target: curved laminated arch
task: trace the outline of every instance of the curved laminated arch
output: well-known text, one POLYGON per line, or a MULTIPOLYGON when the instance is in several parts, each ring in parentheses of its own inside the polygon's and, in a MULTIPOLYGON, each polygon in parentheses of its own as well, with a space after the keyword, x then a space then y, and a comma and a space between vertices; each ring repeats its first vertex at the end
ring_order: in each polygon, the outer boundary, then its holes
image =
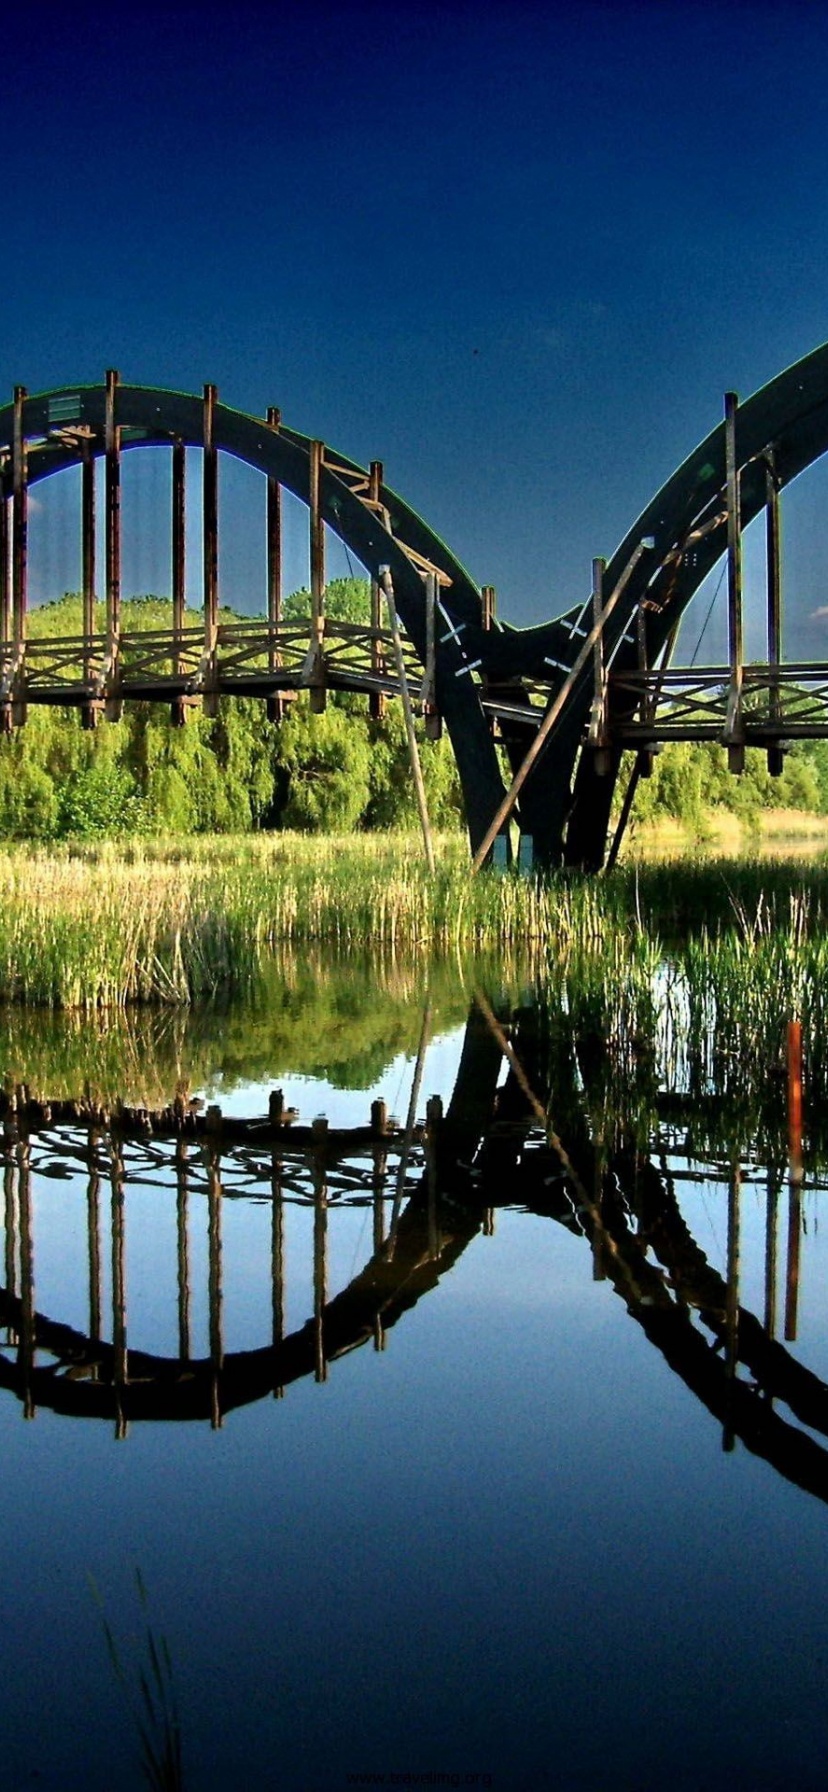
MULTIPOLYGON (((604 636, 608 654, 620 642, 614 664, 620 673, 636 664, 635 647, 621 640, 646 597, 647 662, 651 665, 709 572, 724 554, 727 544, 725 424, 721 421, 654 495, 606 565, 605 588, 611 592, 641 540, 651 538, 655 549, 638 562, 604 636)), ((828 343, 792 365, 738 407, 735 419, 736 460, 740 478, 740 522, 743 530, 765 507, 769 465, 779 492, 828 451, 828 343)), ((576 774, 564 851, 566 862, 597 870, 603 862, 610 808, 621 757, 615 750, 608 774, 599 775, 592 754, 582 754, 576 774)), ((557 781, 570 785, 591 694, 585 688, 555 755, 557 781)), ((610 721, 626 714, 626 700, 610 695, 610 721)), ((576 612, 567 612, 557 625, 570 623, 576 612)))
MULTIPOLYGON (((454 625, 481 626, 481 592, 442 540, 389 486, 381 485, 378 504, 367 503, 368 473, 339 451, 327 450, 322 462, 319 497, 321 518, 375 579, 383 566, 390 568, 397 608, 405 630, 424 665, 426 652, 426 608, 423 576, 416 563, 422 560, 442 574, 445 607, 454 625)), ((448 729, 461 783, 472 848, 480 842, 504 791, 490 729, 471 678, 458 676, 466 667, 455 635, 438 633, 435 668, 437 705, 448 729)), ((106 393, 104 387, 64 387, 23 399, 22 411, 29 486, 78 463, 80 437, 88 438, 93 456, 103 456, 106 422, 106 393)), ((311 438, 216 402, 213 414, 215 447, 273 479, 308 506, 311 500, 311 438)), ((204 401, 199 396, 118 383, 115 393, 115 417, 122 451, 150 446, 204 447, 204 401)), ((3 492, 9 493, 15 410, 9 405, 0 408, 0 465, 3 492)))

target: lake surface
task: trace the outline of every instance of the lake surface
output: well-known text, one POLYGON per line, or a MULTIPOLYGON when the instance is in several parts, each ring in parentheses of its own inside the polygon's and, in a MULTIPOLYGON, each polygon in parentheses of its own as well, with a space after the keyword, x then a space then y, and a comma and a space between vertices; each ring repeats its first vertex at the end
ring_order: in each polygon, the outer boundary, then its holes
POLYGON ((2 1058, 11 1078, 53 1108, 6 1113, 0 1320, 0 1424, 5 1493, 0 1568, 6 1647, 0 1695, 4 1787, 96 1791, 143 1786, 135 1715, 152 1643, 168 1645, 189 1789, 246 1786, 316 1792, 361 1785, 617 1788, 823 1787, 828 1736, 828 1282, 823 1155, 809 1134, 807 1089, 802 1181, 784 1090, 745 1064, 724 1091, 698 1076, 663 1030, 613 1043, 577 1029, 554 995, 480 968, 324 965, 282 965, 247 1006, 89 1025, 6 1015, 2 1058), (276 1089, 295 1122, 274 1128, 276 1089), (140 1120, 177 1099, 176 1115, 140 1120))

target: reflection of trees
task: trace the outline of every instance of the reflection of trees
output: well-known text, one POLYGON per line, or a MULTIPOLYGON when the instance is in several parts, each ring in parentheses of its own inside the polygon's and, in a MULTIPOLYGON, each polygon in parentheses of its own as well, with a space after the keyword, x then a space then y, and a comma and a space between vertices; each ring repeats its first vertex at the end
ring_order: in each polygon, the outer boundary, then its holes
POLYGON ((456 965, 433 961, 426 967, 379 963, 355 956, 338 960, 305 954, 300 961, 286 956, 273 962, 248 1000, 183 1009, 108 1011, 98 1018, 17 1008, 4 1010, 1 1073, 47 1098, 78 1097, 88 1088, 99 1099, 119 1098, 153 1108, 165 1105, 178 1083, 227 1090, 242 1081, 271 1081, 288 1074, 324 1077, 337 1088, 370 1088, 397 1055, 416 1053, 427 974, 434 1033, 461 1026, 468 1005, 456 965))

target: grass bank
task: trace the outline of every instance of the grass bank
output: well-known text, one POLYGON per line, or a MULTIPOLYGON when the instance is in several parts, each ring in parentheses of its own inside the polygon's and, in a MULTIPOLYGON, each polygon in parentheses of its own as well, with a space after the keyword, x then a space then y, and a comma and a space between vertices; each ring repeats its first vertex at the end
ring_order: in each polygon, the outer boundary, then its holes
POLYGON ((487 952, 525 959, 532 970, 608 987, 658 963, 664 950, 739 951, 741 977, 771 954, 770 977, 779 975, 774 954, 800 967, 816 955, 820 977, 828 911, 828 869, 817 863, 684 861, 623 865, 609 878, 590 879, 564 874, 546 879, 486 874, 471 880, 464 843, 453 835, 440 841, 437 876, 429 880, 417 840, 409 836, 369 835, 342 838, 284 835, 54 849, 9 848, 0 853, 0 1002, 87 1010, 135 1002, 182 1003, 252 984, 275 948, 369 951, 386 959, 487 952))

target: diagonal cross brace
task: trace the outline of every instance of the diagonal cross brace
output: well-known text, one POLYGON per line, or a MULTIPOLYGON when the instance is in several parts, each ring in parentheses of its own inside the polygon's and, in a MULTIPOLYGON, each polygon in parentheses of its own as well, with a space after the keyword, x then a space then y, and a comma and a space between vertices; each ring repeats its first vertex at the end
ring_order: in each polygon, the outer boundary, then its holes
POLYGON ((611 614, 622 596, 630 578, 643 553, 652 545, 649 539, 638 544, 603 608, 601 615, 587 635, 569 674, 560 689, 535 736, 472 861, 472 875, 479 870, 490 852, 495 839, 511 816, 521 789, 572 693, 580 674, 599 639, 611 614))

